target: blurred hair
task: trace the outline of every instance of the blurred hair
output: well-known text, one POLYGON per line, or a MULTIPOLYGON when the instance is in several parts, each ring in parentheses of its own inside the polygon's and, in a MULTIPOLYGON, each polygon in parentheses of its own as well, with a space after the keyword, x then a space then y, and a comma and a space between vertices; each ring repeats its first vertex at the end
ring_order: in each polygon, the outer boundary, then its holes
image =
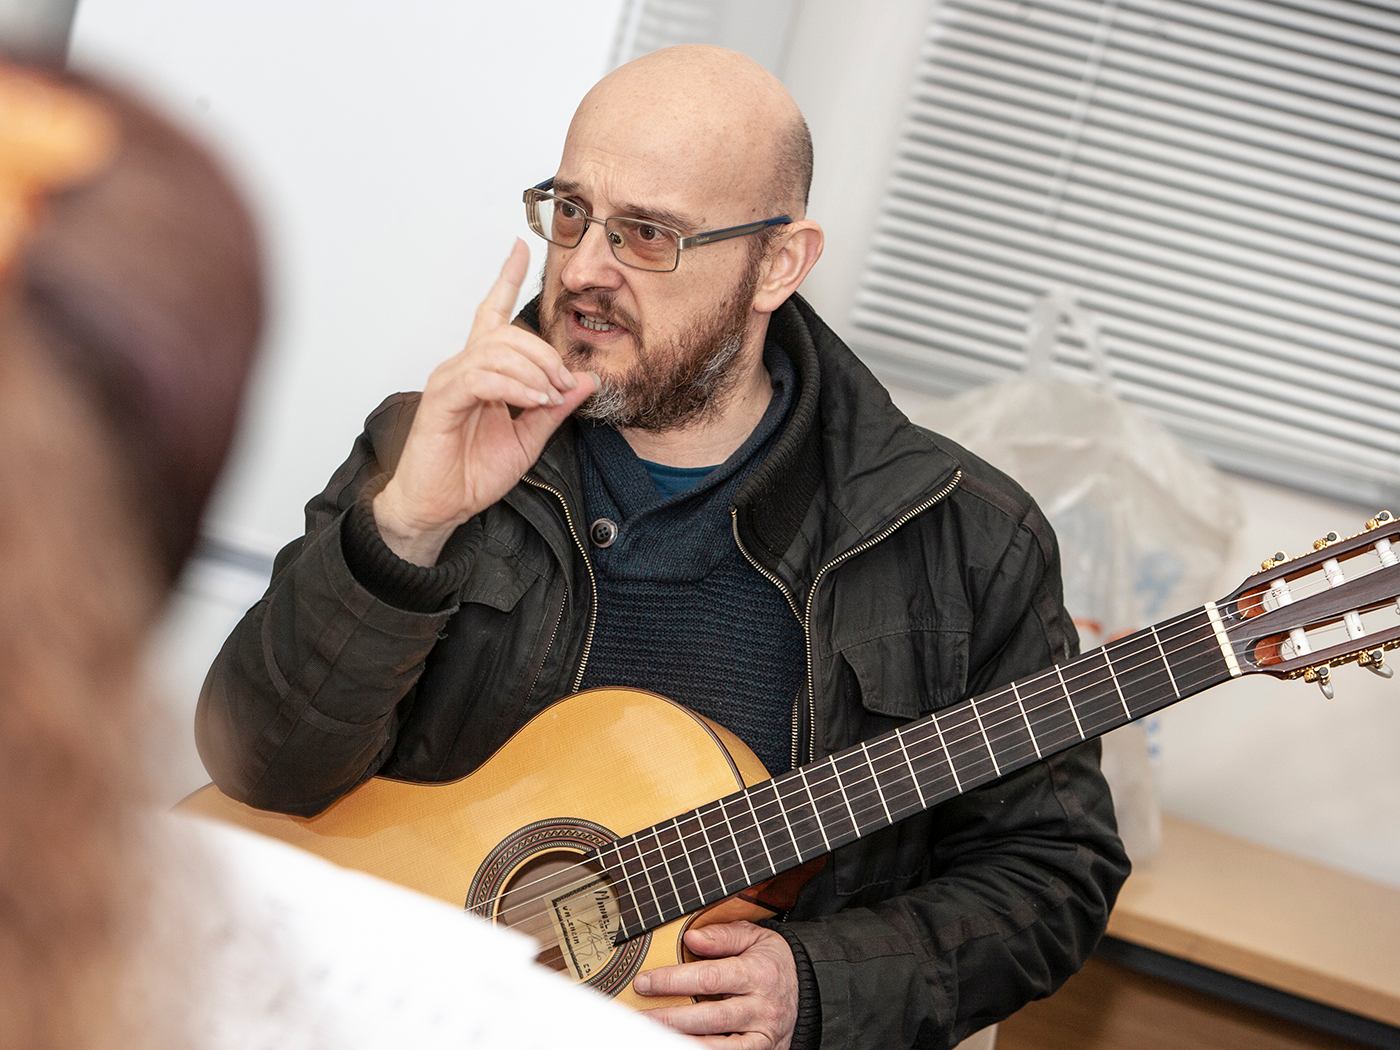
POLYGON ((173 578, 194 545, 201 513, 227 451, 263 317, 259 257, 251 219, 219 167, 184 134, 129 96, 69 74, 60 81, 99 99, 120 126, 120 143, 114 160, 97 176, 48 200, 43 219, 23 254, 17 278, 20 311, 37 351, 66 371, 81 394, 93 401, 118 453, 113 469, 124 471, 145 532, 167 577, 173 578))
POLYGON ((6 782, 0 801, 0 1021, 6 1046, 33 1048, 96 1046, 111 1020, 110 984, 121 962, 120 920, 136 889, 128 814, 139 780, 134 728, 136 657, 154 606, 153 571, 116 489, 103 427, 83 403, 74 399, 53 371, 0 329, 5 345, 0 357, 0 446, 6 450, 0 461, 0 628, 0 763, 6 782))
POLYGON ((260 322, 258 261, 250 222, 237 197, 202 149, 134 99, 82 78, 45 72, 51 81, 98 101, 114 118, 121 141, 113 158, 91 178, 45 201, 8 285, 0 288, 0 642, 0 879, 0 1042, 24 1050, 188 1046, 174 1031, 180 1021, 160 1017, 161 1032, 118 1037, 116 979, 130 960, 128 933, 146 898, 132 819, 145 782, 138 680, 146 632, 197 533, 199 516, 229 442, 260 322))

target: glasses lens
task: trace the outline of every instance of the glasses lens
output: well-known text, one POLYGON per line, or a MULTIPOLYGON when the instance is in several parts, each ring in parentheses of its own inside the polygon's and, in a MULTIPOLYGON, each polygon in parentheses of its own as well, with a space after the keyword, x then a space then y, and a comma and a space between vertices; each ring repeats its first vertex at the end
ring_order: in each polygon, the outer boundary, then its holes
POLYGON ((547 240, 566 247, 572 247, 578 244, 585 231, 587 219, 583 209, 568 201, 559 199, 542 192, 535 191, 531 193, 527 203, 527 217, 532 229, 547 240))
POLYGON ((609 241, 615 256, 620 262, 638 269, 657 271, 670 271, 676 269, 678 258, 677 234, 668 229, 642 220, 623 218, 615 218, 607 220, 606 227, 609 241))

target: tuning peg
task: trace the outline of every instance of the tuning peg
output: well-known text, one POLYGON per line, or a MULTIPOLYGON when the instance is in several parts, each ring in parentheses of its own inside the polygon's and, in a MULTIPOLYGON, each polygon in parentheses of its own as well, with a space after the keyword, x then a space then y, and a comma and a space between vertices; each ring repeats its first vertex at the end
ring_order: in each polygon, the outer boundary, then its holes
POLYGON ((1372 518, 1367 521, 1365 527, 1368 532, 1394 520, 1394 517, 1390 511, 1386 510, 1381 510, 1372 518))
POLYGON ((1319 551, 1339 541, 1340 537, 1338 533, 1334 530, 1313 542, 1313 550, 1319 551))
POLYGON ((1363 652, 1359 658, 1360 665, 1366 668, 1384 679, 1392 679, 1394 674, 1394 669, 1384 663, 1384 651, 1378 648, 1367 652, 1363 652))
POLYGON ((1335 694, 1330 675, 1330 669, 1326 664, 1306 669, 1304 673, 1304 680, 1317 683, 1325 698, 1329 701, 1334 699, 1335 694))
POLYGON ((1279 550, 1266 559, 1261 564, 1261 571, 1268 571, 1285 562, 1290 559, 1286 552, 1279 550))

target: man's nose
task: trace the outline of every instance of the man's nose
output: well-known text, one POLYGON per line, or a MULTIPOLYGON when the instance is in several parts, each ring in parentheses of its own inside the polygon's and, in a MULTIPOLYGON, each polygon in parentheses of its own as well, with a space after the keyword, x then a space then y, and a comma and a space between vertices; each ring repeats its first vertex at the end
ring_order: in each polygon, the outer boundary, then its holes
POLYGON ((588 288, 617 288, 622 282, 621 265, 616 259, 607 240, 608 236, 603 223, 595 222, 590 224, 579 244, 574 249, 566 249, 564 262, 560 272, 561 283, 571 292, 580 292, 588 288))

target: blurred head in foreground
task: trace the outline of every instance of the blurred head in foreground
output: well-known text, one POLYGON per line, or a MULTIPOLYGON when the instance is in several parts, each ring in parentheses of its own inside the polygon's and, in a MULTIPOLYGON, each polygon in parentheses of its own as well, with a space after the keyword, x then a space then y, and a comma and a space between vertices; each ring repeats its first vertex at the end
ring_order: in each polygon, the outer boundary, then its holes
POLYGON ((197 535, 199 517, 229 442, 262 317, 258 257, 249 217, 220 170, 191 140, 132 98, 92 81, 0 61, 0 613, 0 763, 8 781, 0 797, 0 1026, 10 1047, 102 1046, 110 975, 122 964, 121 911, 138 892, 127 818, 141 790, 136 677, 144 635, 197 535))

